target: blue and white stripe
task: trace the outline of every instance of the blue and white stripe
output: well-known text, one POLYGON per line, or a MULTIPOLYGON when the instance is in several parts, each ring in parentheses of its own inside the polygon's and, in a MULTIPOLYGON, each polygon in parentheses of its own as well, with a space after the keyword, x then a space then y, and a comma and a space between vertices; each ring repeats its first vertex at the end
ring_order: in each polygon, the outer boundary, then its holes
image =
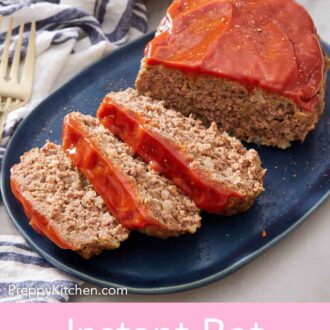
MULTIPOLYGON (((20 18, 30 16, 30 20, 36 20, 38 31, 52 31, 56 30, 60 31, 66 27, 76 27, 81 32, 89 37, 91 44, 106 40, 116 44, 121 44, 128 40, 130 34, 136 35, 147 32, 147 23, 146 8, 144 4, 141 0, 77 0, 45 1, 17 0, 15 1, 0 1, 0 15, 5 16, 13 16, 20 18)), ((5 34, 4 31, 0 36, 0 43, 4 40, 5 34)), ((19 31, 16 28, 14 35, 19 31)))
MULTIPOLYGON (((46 1, 34 0, 0 0, 0 16, 8 17, 13 16, 15 21, 10 52, 12 58, 14 51, 14 43, 18 33, 18 25, 20 21, 27 23, 35 20, 37 27, 37 50, 38 58, 49 54, 49 63, 51 63, 56 49, 56 56, 59 57, 58 48, 62 46, 64 56, 68 58, 68 54, 74 54, 76 60, 80 53, 83 59, 79 68, 63 68, 63 82, 70 77, 68 73, 74 74, 113 49, 141 35, 147 31, 147 16, 145 4, 140 0, 50 0, 46 1), (90 49, 91 56, 87 57, 83 53, 90 49)), ((35 87, 32 102, 19 111, 10 114, 7 119, 2 143, 0 147, 0 165, 9 139, 23 117, 56 87, 61 83, 61 71, 54 72, 54 84, 50 87, 49 78, 47 83, 35 87)), ((0 55, 1 55, 6 34, 6 21, 0 28, 0 55)), ((28 24, 26 24, 22 53, 24 58, 28 41, 28 24)), ((46 79, 41 72, 36 72, 36 83, 46 79)))
POLYGON ((62 273, 51 266, 41 257, 36 253, 32 251, 22 238, 14 236, 0 236, 0 302, 65 302, 69 300, 69 296, 60 288, 74 288, 80 285, 81 282, 62 273))
MULTIPOLYGON (((138 0, 51 0, 47 1, 29 0, 0 0, 0 15, 5 17, 0 32, 0 56, 6 34, 6 19, 12 15, 15 19, 11 48, 11 57, 14 49, 14 41, 17 36, 18 30, 17 26, 20 21, 28 23, 34 20, 37 24, 37 58, 35 78, 31 100, 22 107, 8 114, 5 125, 2 142, 0 146, 0 165, 9 140, 16 128, 24 117, 55 89, 87 66, 96 61, 117 47, 146 32, 147 27, 146 8, 142 1, 138 0)), ((39 255, 32 251, 22 238, 14 236, 0 236, 0 302, 65 302, 70 298, 64 293, 52 292, 46 295, 28 296, 21 294, 22 289, 42 289, 46 291, 54 287, 73 288, 82 283, 48 265, 39 255), (17 293, 9 292, 11 287, 17 288, 17 293)), ((24 45, 22 54, 24 58, 28 41, 28 25, 24 37, 24 45)))

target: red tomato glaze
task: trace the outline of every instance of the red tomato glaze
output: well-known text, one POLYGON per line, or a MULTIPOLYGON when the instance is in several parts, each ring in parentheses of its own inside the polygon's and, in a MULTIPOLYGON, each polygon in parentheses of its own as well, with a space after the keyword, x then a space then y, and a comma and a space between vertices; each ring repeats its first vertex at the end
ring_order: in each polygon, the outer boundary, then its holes
POLYGON ((163 229, 162 225, 150 216, 144 206, 138 201, 136 189, 125 175, 119 172, 106 156, 93 144, 82 127, 79 122, 69 115, 64 120, 63 134, 62 138, 63 142, 63 147, 67 155, 72 161, 75 166, 80 170, 93 186, 97 193, 101 196, 111 212, 124 227, 131 229, 140 229, 149 225, 163 229))
POLYGON ((21 192, 15 180, 12 177, 10 180, 11 185, 11 189, 13 193, 16 198, 22 205, 25 213, 27 217, 30 221, 30 224, 36 232, 45 236, 62 249, 76 250, 78 249, 63 240, 59 236, 55 230, 51 226, 48 221, 46 217, 45 217, 35 210, 31 203, 27 200, 21 192))
POLYGON ((304 8, 292 0, 175 0, 169 8, 166 16, 159 28, 156 36, 148 45, 146 49, 146 60, 148 65, 155 65, 159 64, 184 71, 207 74, 243 83, 248 89, 260 87, 292 99, 299 106, 308 111, 313 111, 320 102, 319 93, 323 79, 324 58, 313 21, 304 8))
POLYGON ((199 173, 191 168, 191 161, 181 148, 171 141, 150 130, 144 126, 143 119, 141 115, 127 109, 123 109, 109 98, 106 98, 99 108, 97 115, 102 124, 131 147, 139 155, 147 162, 150 162, 153 169, 162 173, 179 187, 184 192, 196 202, 197 206, 209 212, 216 213, 223 213, 226 209, 228 205, 230 197, 242 199, 241 195, 209 180, 203 173, 199 173))

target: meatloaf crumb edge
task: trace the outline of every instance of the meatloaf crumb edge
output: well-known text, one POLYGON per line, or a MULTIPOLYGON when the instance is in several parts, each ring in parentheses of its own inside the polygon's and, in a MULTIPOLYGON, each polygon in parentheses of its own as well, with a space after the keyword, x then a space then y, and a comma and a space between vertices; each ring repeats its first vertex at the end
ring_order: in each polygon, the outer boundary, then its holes
POLYGON ((109 212, 101 197, 97 195, 95 191, 82 174, 75 169, 70 161, 63 152, 61 147, 49 142, 41 148, 36 148, 27 152, 21 157, 20 162, 11 168, 11 185, 16 188, 16 196, 25 206, 25 210, 29 219, 32 223, 36 217, 40 217, 47 223, 34 225, 40 228, 44 226, 45 232, 40 232, 56 243, 55 235, 65 246, 77 252, 87 259, 100 253, 105 249, 114 249, 119 247, 120 243, 128 238, 129 231, 121 226, 109 212), (50 232, 54 234, 46 235, 50 232))
MULTIPOLYGON (((164 107, 164 103, 139 94, 134 90, 130 88, 124 91, 108 94, 100 108, 98 114, 102 122, 102 114, 108 114, 108 118, 105 118, 104 124, 108 123, 109 128, 120 135, 124 142, 131 144, 138 143, 139 148, 134 148, 141 156, 150 149, 142 139, 136 141, 141 136, 141 129, 162 138, 175 147, 168 153, 174 152, 183 155, 182 159, 190 160, 186 170, 189 174, 192 170, 195 176, 204 178, 203 183, 207 185, 209 191, 214 183, 243 197, 241 198, 231 197, 229 205, 219 213, 227 215, 242 212, 249 208, 255 199, 263 190, 263 180, 265 172, 262 168, 260 159, 256 151, 252 149, 247 151, 241 143, 235 138, 229 137, 227 133, 220 134, 214 122, 207 130, 199 120, 190 117, 186 117, 176 111, 164 107), (120 132, 123 126, 122 119, 114 120, 118 114, 116 106, 129 113, 133 112, 140 123, 139 129, 134 133, 130 127, 130 132, 120 132), (130 138, 133 133, 133 139, 130 138)), ((175 180, 180 188, 193 198, 194 192, 193 187, 187 188, 190 184, 190 178, 181 176, 179 180, 175 180), (185 184, 180 185, 181 181, 185 184)), ((156 162, 150 150, 146 158, 156 162)), ((174 168, 176 164, 169 164, 169 168, 174 168)), ((171 178, 169 174, 165 170, 164 174, 171 178)), ((210 202, 205 205, 211 207, 210 202)))
POLYGON ((166 105, 186 115, 192 114, 203 121, 206 126, 215 121, 221 131, 225 131, 241 140, 269 146, 274 146, 284 149, 289 147, 293 141, 297 140, 303 142, 310 131, 314 129, 324 110, 324 97, 328 66, 326 66, 323 85, 319 94, 321 101, 316 110, 312 112, 302 109, 290 99, 268 91, 258 88, 248 91, 242 84, 221 78, 200 74, 187 73, 160 65, 147 65, 144 58, 136 82, 136 87, 139 93, 164 101, 166 105))
MULTIPOLYGON (((101 125, 97 119, 76 112, 68 115, 65 120, 63 139, 63 144, 69 156, 70 143, 66 140, 66 133, 70 121, 79 123, 79 130, 84 138, 93 148, 98 154, 115 168, 118 175, 122 177, 122 181, 128 182, 134 189, 129 191, 131 196, 135 190, 135 208, 139 214, 143 214, 148 218, 154 219, 160 226, 154 225, 150 225, 137 229, 148 234, 162 238, 166 238, 172 236, 177 236, 188 233, 195 233, 200 226, 201 218, 199 214, 199 210, 191 199, 180 192, 169 180, 152 170, 140 159, 135 157, 132 150, 101 125)), ((120 210, 116 210, 113 205, 107 204, 120 222, 120 210)), ((108 182, 110 178, 104 177, 105 182, 108 182)), ((123 191, 118 191, 118 195, 123 194, 123 191)), ((85 176, 87 172, 81 169, 85 176)), ((92 176, 90 180, 93 185, 92 176)), ((100 192, 96 187, 94 182, 95 189, 100 192)), ((106 202, 106 196, 103 197, 106 202)))

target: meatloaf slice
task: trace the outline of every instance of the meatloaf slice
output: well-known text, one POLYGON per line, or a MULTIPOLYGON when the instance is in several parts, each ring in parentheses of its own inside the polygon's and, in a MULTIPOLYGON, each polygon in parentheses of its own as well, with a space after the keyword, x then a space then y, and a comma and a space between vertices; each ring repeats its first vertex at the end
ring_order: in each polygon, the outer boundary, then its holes
POLYGON ((63 144, 67 154, 92 184, 121 224, 130 229, 137 229, 150 235, 165 238, 171 236, 176 236, 187 233, 195 233, 200 226, 200 219, 199 210, 191 199, 183 194, 167 179, 151 169, 141 160, 135 157, 132 149, 115 137, 111 132, 100 125, 97 119, 77 113, 71 113, 64 119, 63 144))
POLYGON ((247 151, 237 139, 219 133, 214 123, 208 130, 203 126, 201 122, 190 117, 188 118, 173 110, 165 108, 162 102, 140 95, 132 88, 121 92, 108 94, 98 110, 98 118, 102 124, 126 143, 131 146, 136 153, 171 180, 184 192, 193 199, 199 207, 209 212, 218 213, 229 215, 245 211, 249 208, 257 197, 263 190, 263 179, 265 171, 262 169, 259 157, 255 150, 247 151))
POLYGON ((118 248, 122 241, 127 240, 129 232, 109 213, 105 204, 82 174, 76 170, 71 162, 66 156, 61 147, 52 143, 47 143, 44 147, 30 150, 22 156, 19 164, 13 166, 11 170, 11 187, 13 193, 23 206, 32 227, 39 233, 44 235, 61 248, 75 251, 87 259, 102 252, 102 250, 118 248))
POLYGON ((286 148, 295 140, 303 141, 309 132, 314 129, 324 110, 325 87, 328 67, 314 23, 305 9, 294 0, 265 0, 261 1, 239 0, 174 0, 159 28, 154 39, 147 45, 136 85, 139 92, 157 99, 165 100, 166 105, 180 111, 186 115, 193 114, 203 120, 208 125, 215 120, 220 129, 245 141, 282 148, 286 148))

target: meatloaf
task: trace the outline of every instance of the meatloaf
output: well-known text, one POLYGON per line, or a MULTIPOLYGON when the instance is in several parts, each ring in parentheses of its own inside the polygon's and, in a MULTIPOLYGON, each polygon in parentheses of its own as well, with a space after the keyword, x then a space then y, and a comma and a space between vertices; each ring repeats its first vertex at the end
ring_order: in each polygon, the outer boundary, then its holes
POLYGON ((141 160, 134 156, 133 150, 114 136, 111 132, 100 125, 97 119, 77 113, 71 113, 64 119, 63 138, 63 146, 67 154, 91 183, 103 199, 111 211, 121 224, 130 229, 136 229, 151 235, 163 238, 181 235, 187 233, 195 233, 200 226, 201 220, 198 209, 193 201, 182 193, 167 179, 150 168, 141 160))
POLYGON ((61 147, 52 143, 46 143, 45 147, 33 149, 22 156, 19 164, 12 166, 10 182, 13 193, 23 206, 31 225, 37 232, 46 236, 58 246, 64 249, 69 249, 77 252, 87 259, 94 255, 98 255, 102 250, 118 248, 122 241, 128 238, 129 231, 122 226, 117 221, 108 211, 106 206, 101 198, 95 191, 82 174, 75 169, 72 163, 66 156, 61 147))
POLYGON ((259 157, 255 150, 247 151, 237 139, 230 137, 226 134, 220 134, 214 123, 207 130, 198 119, 188 118, 173 110, 165 108, 162 102, 137 94, 135 90, 129 89, 125 91, 108 94, 98 110, 98 118, 102 124, 131 147, 140 156, 156 170, 162 173, 173 182, 185 193, 194 200, 197 206, 209 212, 230 215, 245 211, 250 207, 256 198, 263 190, 263 179, 265 171, 262 169, 259 157))
POLYGON ((220 129, 245 141, 287 149, 294 140, 304 141, 307 133, 314 129, 324 110, 324 100, 327 65, 313 21, 305 9, 293 0, 266 0, 262 1, 246 0, 174 0, 160 26, 154 39, 147 45, 136 85, 139 92, 154 98, 165 100, 167 106, 172 107, 187 115, 193 114, 203 120, 206 125, 215 120, 220 129))

